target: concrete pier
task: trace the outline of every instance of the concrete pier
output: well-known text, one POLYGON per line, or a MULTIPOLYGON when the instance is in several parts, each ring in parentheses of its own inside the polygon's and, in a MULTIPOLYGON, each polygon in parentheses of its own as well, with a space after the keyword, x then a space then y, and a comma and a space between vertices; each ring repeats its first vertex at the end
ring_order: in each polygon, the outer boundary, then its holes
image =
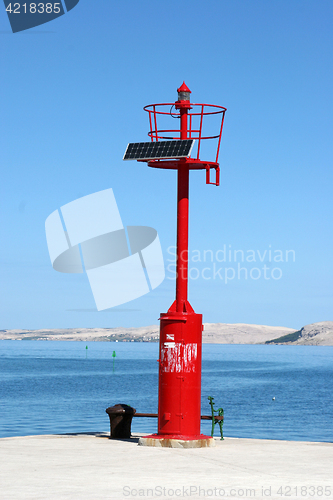
POLYGON ((110 440, 107 433, 69 435, 49 435, 0 439, 0 498, 4 500, 83 500, 88 499, 92 500, 148 498, 190 498, 194 500, 206 498, 265 499, 273 500, 333 498, 333 443, 298 442, 226 438, 222 441, 215 437, 215 447, 203 448, 172 448, 137 446, 141 435, 135 434, 129 440, 110 440))

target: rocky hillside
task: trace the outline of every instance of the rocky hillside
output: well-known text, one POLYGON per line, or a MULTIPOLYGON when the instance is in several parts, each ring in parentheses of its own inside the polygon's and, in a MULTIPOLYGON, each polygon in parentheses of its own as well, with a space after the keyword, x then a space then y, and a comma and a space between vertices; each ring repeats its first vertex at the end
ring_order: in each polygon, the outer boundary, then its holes
MULTIPOLYGON (((23 330, 0 330, 0 339, 23 340, 51 340, 86 341, 107 341, 158 342, 159 338, 159 325, 154 325, 150 326, 137 328, 101 328, 89 329, 85 328, 67 329, 23 330)), ((211 323, 204 324, 203 339, 203 343, 242 344, 251 344, 262 343, 294 332, 295 330, 289 328, 258 325, 211 323)))
POLYGON ((0 330, 0 340, 40 340, 63 341, 120 341, 151 342, 158 342, 159 338, 159 328, 156 324, 151 326, 136 328, 90 328, 56 329, 28 330, 0 330))
POLYGON ((333 346, 333 321, 325 321, 307 325, 297 331, 265 342, 267 344, 279 344, 302 345, 318 345, 333 346))
POLYGON ((239 324, 209 323, 204 324, 203 341, 205 343, 236 344, 261 344, 276 338, 294 333, 296 331, 290 328, 261 325, 247 324, 237 323, 239 324))
MULTIPOLYGON (((297 331, 291 328, 260 325, 244 324, 204 323, 203 343, 236 344, 275 344, 308 345, 333 345, 333 321, 327 321, 306 326, 297 331)), ((92 329, 86 328, 64 329, 22 330, 0 330, 0 340, 47 340, 88 341, 146 342, 159 342, 159 325, 152 325, 138 328, 96 328, 92 329)))

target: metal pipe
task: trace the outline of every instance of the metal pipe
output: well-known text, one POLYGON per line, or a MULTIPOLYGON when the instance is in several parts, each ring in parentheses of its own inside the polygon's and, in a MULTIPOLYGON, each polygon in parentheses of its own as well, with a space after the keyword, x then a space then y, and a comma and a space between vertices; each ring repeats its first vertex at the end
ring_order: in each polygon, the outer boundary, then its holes
MULTIPOLYGON (((184 312, 186 306, 188 290, 188 229, 189 207, 189 170, 185 163, 180 161, 178 169, 177 183, 177 266, 176 289, 176 308, 177 312, 184 312)), ((180 108, 180 136, 181 140, 187 139, 187 123, 188 105, 180 108)), ((178 104, 181 106, 182 101, 178 104)))

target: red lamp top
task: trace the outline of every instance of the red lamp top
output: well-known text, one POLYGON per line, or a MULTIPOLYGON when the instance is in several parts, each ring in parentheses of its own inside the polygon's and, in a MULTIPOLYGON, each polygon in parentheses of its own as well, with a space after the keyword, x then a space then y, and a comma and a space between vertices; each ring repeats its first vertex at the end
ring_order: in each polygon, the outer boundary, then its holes
POLYGON ((191 92, 190 90, 185 83, 184 81, 183 84, 177 89, 178 95, 178 99, 176 102, 176 109, 191 109, 190 100, 190 96, 191 92))
POLYGON ((184 92, 189 93, 191 93, 190 89, 189 89, 185 83, 184 81, 183 83, 177 90, 178 93, 184 92))

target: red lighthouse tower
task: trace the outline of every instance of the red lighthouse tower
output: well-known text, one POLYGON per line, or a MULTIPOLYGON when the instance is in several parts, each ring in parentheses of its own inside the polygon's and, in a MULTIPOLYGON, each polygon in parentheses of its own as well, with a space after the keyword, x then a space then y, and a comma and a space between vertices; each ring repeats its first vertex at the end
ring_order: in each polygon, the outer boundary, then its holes
POLYGON ((177 261, 176 298, 167 313, 162 313, 160 319, 159 382, 158 425, 158 433, 141 439, 141 444, 160 446, 171 446, 175 445, 189 447, 210 446, 212 438, 200 434, 201 408, 201 370, 202 348, 202 315, 195 313, 188 300, 188 227, 189 205, 189 170, 206 169, 206 184, 219 185, 219 165, 218 161, 223 125, 226 108, 221 106, 204 104, 194 104, 189 101, 191 92, 184 82, 177 90, 179 99, 174 103, 152 104, 144 108, 149 114, 151 143, 133 143, 128 145, 124 159, 135 159, 148 162, 149 167, 177 170, 178 176, 177 205, 177 261), (199 158, 202 140, 211 139, 217 141, 216 161, 203 161, 199 158), (204 118, 209 115, 218 118, 218 130, 216 135, 204 135, 204 118), (178 130, 158 128, 158 122, 168 116, 179 118, 180 126, 178 130), (215 182, 210 182, 210 171, 213 167, 216 171, 215 182), (197 142, 196 157, 191 157, 195 140, 197 142))

